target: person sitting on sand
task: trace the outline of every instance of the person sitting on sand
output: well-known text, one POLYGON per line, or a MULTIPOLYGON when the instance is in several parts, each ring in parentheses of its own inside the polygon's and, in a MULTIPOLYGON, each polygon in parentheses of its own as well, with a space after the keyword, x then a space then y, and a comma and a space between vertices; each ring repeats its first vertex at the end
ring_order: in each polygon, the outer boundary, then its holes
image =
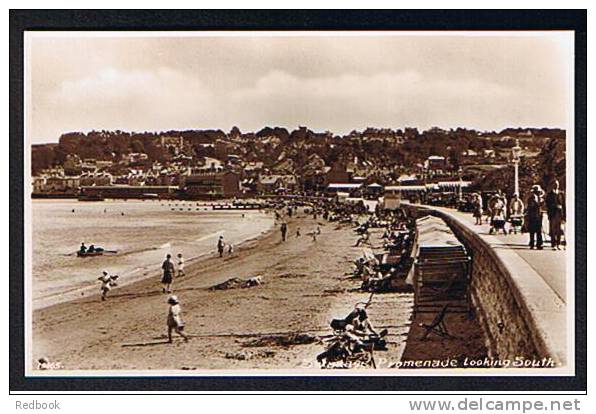
POLYGON ((167 303, 170 305, 168 313, 167 321, 168 333, 168 343, 172 343, 172 331, 174 331, 184 338, 185 342, 187 342, 189 338, 183 331, 184 329, 184 323, 181 317, 181 308, 177 296, 173 295, 168 298, 167 303))
POLYGON ((177 256, 177 268, 178 272, 177 276, 180 277, 184 276, 185 275, 184 268, 184 260, 181 252, 177 256))
POLYGON ((94 253, 95 251, 95 247, 92 243, 87 250, 87 253, 94 253))
POLYGON ((373 335, 378 335, 368 318, 367 311, 363 308, 357 308, 357 317, 352 320, 352 324, 354 327, 354 333, 362 337, 367 337, 372 334, 373 335))
POLYGON ((359 247, 360 245, 361 244, 366 243, 370 244, 369 243, 370 234, 367 229, 357 240, 355 246, 355 247, 359 247))
POLYGON ((161 281, 163 285, 162 293, 171 293, 171 286, 174 273, 174 265, 171 260, 171 255, 167 253, 166 260, 162 264, 163 275, 161 281))
POLYGON ((86 253, 87 249, 87 248, 84 243, 85 242, 82 242, 80 247, 79 252, 83 254, 86 253))

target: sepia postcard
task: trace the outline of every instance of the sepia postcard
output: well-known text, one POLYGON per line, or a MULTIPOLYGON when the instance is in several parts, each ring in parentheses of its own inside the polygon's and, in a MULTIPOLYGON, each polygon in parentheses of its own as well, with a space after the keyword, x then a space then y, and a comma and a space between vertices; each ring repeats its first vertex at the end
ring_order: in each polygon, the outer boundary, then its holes
POLYGON ((259 376, 366 377, 572 376, 576 374, 575 182, 574 31, 26 31, 24 32, 24 256, 25 376, 30 377, 226 377, 259 376))

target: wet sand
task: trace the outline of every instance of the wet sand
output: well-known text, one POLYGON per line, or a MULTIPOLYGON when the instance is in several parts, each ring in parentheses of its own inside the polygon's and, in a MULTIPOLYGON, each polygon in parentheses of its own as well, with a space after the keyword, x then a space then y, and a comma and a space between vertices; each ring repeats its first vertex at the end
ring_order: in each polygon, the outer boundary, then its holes
MULTIPOLYGON (((151 369, 167 370, 240 369, 320 369, 314 357, 324 349, 321 343, 291 344, 262 343, 269 335, 287 337, 294 334, 330 335, 329 320, 347 315, 357 302, 366 302, 370 294, 352 291, 360 285, 358 280, 346 280, 344 274, 352 269, 351 261, 362 254, 362 249, 353 247, 356 237, 350 227, 318 221, 322 232, 315 241, 306 234, 316 228, 318 222, 301 214, 289 223, 288 240, 282 244, 278 226, 257 240, 249 242, 225 258, 212 257, 187 266, 187 275, 174 280, 174 292, 180 299, 187 333, 192 337, 188 343, 175 336, 173 345, 166 342, 167 295, 162 294, 158 277, 115 288, 106 302, 100 302, 98 294, 34 311, 32 322, 32 361, 44 356, 68 370, 128 370, 151 369), (253 288, 213 291, 209 287, 233 277, 247 278, 261 275, 264 284, 253 288), (294 236, 297 225, 301 228, 301 237, 294 236)), ((409 330, 412 301, 411 294, 390 293, 375 295, 368 309, 371 320, 376 328, 389 328, 388 350, 375 355, 378 368, 388 368, 400 359, 409 330)))

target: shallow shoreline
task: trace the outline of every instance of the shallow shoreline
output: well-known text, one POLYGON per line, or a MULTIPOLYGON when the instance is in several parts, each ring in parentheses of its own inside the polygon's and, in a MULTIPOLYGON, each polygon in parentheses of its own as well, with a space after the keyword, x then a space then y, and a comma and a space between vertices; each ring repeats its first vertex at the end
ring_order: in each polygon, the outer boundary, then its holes
MULTIPOLYGON (((169 242, 162 246, 145 235, 136 238, 144 244, 138 244, 130 250, 122 249, 118 255, 104 255, 97 262, 93 259, 71 259, 85 261, 80 268, 65 262, 63 269, 68 269, 71 274, 52 276, 54 271, 65 273, 52 261, 48 276, 43 273, 45 269, 39 268, 34 257, 32 263, 32 287, 28 293, 33 310, 41 309, 59 303, 95 295, 99 287, 95 277, 86 275, 99 273, 104 268, 112 274, 121 275, 118 284, 123 287, 147 278, 158 277, 161 263, 166 253, 174 253, 171 249, 181 248, 186 258, 186 269, 198 262, 207 259, 216 252, 215 245, 218 233, 223 233, 232 228, 231 239, 235 249, 264 236, 274 228, 274 221, 271 213, 266 210, 251 211, 246 211, 247 220, 244 225, 244 211, 214 211, 215 216, 219 217, 221 227, 208 226, 204 236, 192 241, 182 239, 176 245, 165 247, 169 242), (196 250, 189 255, 188 248, 189 244, 195 244, 196 250), (163 250, 163 256, 150 253, 159 250, 163 250), (231 223, 226 217, 231 214, 231 223), (252 225, 253 219, 257 222, 256 226, 252 225), (52 280, 56 280, 56 285, 51 284, 52 280), (133 253, 138 257, 128 256, 133 253), (147 253, 152 254, 148 258, 147 253), (71 279, 70 275, 76 276, 71 279), (40 279, 35 277, 41 275, 40 279)), ((200 220, 210 220, 212 211, 195 213, 201 215, 200 220)), ((52 250, 48 256, 54 260, 52 255, 61 256, 74 256, 74 254, 57 254, 52 250)), ((174 224, 187 214, 173 218, 174 224)), ((107 206, 111 213, 114 208, 109 202, 107 206)), ((145 203, 133 201, 131 205, 141 205, 145 203)), ((40 260, 45 260, 45 256, 35 256, 40 260)), ((157 206, 157 213, 162 206, 157 206)))

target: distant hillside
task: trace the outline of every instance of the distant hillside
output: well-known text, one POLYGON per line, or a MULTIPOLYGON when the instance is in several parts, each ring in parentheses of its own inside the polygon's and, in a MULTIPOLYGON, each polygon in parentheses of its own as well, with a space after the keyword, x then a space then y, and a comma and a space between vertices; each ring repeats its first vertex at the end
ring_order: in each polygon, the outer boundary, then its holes
POLYGON ((50 166, 62 165, 68 154, 75 154, 82 158, 117 161, 129 153, 146 153, 149 161, 167 161, 171 154, 161 144, 161 136, 184 138, 184 154, 195 157, 216 157, 230 153, 238 155, 245 161, 262 161, 268 169, 292 169, 298 174, 307 167, 309 157, 315 154, 325 161, 326 166, 336 163, 346 164, 356 161, 358 165, 380 170, 387 169, 408 171, 424 161, 429 155, 441 155, 448 158, 455 170, 460 165, 462 152, 469 149, 476 151, 493 150, 508 151, 515 143, 515 138, 519 138, 528 150, 538 153, 548 141, 565 139, 565 131, 558 129, 534 128, 509 128, 499 132, 484 132, 460 128, 448 130, 434 128, 420 132, 416 128, 394 129, 367 128, 363 131, 354 131, 344 136, 335 135, 331 132, 315 132, 303 126, 291 132, 284 128, 267 126, 256 132, 243 133, 236 126, 228 133, 221 130, 194 130, 150 132, 100 131, 64 133, 57 144, 37 145, 32 146, 32 169, 33 175, 50 166))

